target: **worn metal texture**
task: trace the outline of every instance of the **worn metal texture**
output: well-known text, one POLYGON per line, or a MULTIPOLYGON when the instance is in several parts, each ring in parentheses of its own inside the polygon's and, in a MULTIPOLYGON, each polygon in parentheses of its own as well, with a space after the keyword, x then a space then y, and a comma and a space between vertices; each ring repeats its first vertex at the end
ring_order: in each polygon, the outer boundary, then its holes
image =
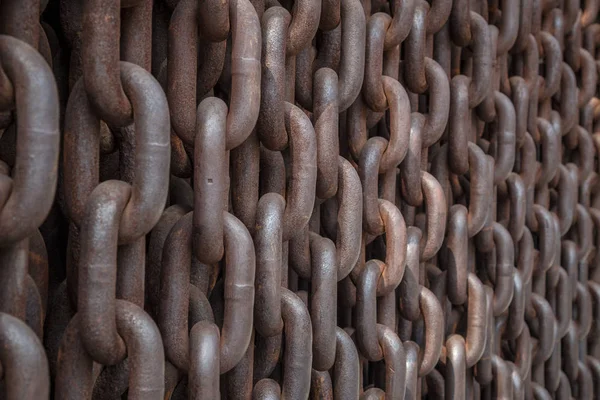
POLYGON ((600 391, 600 45, 599 0, 0 0, 0 398, 9 400, 222 399, 262 400, 455 399, 599 399, 600 391))

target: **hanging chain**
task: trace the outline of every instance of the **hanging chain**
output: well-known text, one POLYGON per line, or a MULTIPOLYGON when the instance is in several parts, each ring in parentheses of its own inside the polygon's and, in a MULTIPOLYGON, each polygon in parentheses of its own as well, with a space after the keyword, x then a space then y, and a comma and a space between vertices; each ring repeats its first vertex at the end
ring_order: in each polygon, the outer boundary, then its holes
POLYGON ((600 397, 600 49, 600 0, 0 0, 0 391, 5 399, 336 399, 592 399, 600 397))

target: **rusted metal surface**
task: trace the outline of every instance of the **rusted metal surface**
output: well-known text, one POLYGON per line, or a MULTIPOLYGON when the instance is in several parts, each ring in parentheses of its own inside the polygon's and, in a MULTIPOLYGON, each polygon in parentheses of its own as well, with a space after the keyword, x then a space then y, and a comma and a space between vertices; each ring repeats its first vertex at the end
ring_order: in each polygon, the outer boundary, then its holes
POLYGON ((5 399, 259 399, 600 399, 600 22, 600 1, 480 0, 65 0, 0 0, 0 391, 5 399))

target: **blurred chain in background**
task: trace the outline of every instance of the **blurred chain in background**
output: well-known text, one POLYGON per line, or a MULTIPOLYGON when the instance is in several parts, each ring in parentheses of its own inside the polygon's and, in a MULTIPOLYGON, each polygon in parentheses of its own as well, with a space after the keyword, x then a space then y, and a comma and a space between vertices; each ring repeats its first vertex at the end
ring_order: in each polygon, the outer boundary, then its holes
POLYGON ((591 399, 600 397, 600 55, 599 0, 170 0, 0 0, 0 397, 8 399, 336 399, 591 399))

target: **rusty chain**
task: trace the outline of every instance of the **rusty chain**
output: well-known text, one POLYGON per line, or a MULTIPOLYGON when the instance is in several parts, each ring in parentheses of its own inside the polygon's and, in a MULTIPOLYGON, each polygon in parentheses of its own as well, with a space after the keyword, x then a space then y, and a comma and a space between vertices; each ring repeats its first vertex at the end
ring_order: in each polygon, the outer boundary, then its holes
POLYGON ((600 0, 155 0, 0 0, 0 378, 0 397, 8 399, 366 399, 594 399, 600 397, 600 27, 600 0))

